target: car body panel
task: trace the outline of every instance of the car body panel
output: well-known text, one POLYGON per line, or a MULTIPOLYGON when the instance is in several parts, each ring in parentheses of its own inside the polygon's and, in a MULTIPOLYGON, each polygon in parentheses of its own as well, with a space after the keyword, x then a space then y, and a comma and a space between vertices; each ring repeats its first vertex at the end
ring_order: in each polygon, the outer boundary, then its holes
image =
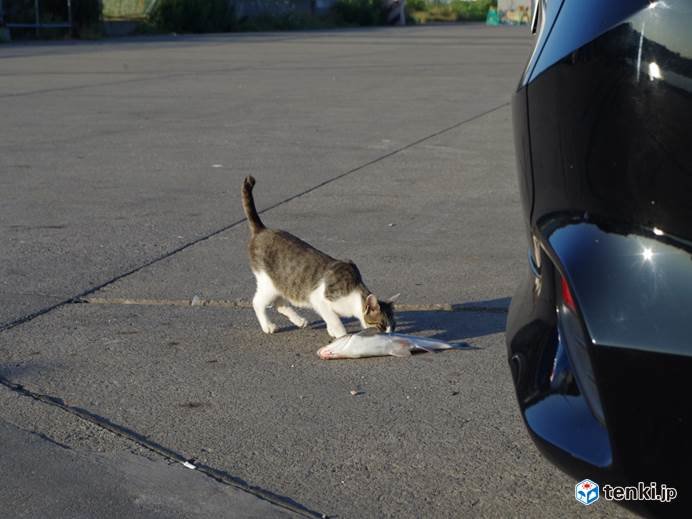
POLYGON ((537 42, 512 101, 518 176, 529 248, 529 267, 511 303, 506 332, 508 356, 521 414, 534 441, 544 455, 572 476, 620 486, 654 481, 678 488, 679 496, 672 504, 647 501, 622 503, 638 512, 659 517, 692 517, 692 408, 686 401, 692 390, 692 136, 692 0, 624 0, 609 2, 591 0, 547 0, 537 42), (580 344, 585 355, 575 357, 573 344, 580 344), (565 289, 575 306, 566 311, 565 289))
MULTIPOLYGON (((685 130, 692 120, 692 40, 689 34, 692 24, 692 3, 671 0, 665 8, 646 8, 589 43, 577 48, 533 79, 527 89, 528 120, 530 128, 533 183, 541 185, 541 191, 534 192, 532 224, 552 213, 563 211, 585 212, 604 220, 659 229, 683 239, 692 240, 692 148, 689 135, 685 130), (685 19, 687 35, 675 34, 665 37, 670 49, 653 39, 665 33, 663 26, 652 33, 649 29, 664 18, 685 19)), ((567 1, 563 7, 576 3, 567 1)), ((676 21, 675 28, 683 27, 676 21)))
POLYGON ((682 243, 640 230, 621 228, 604 228, 592 222, 566 219, 558 220, 548 219, 541 227, 548 243, 564 270, 591 338, 596 344, 680 355, 692 356, 692 252, 682 247, 682 243))

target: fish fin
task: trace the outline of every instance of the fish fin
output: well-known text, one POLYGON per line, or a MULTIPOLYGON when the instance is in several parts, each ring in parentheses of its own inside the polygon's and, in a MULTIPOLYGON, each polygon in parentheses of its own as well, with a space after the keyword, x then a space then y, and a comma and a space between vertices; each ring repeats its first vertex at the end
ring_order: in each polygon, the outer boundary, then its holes
POLYGON ((404 340, 395 340, 391 350, 390 355, 397 357, 407 357, 411 356, 410 343, 404 340))
POLYGON ((390 334, 393 336, 403 340, 407 340, 412 342, 415 349, 433 353, 438 350, 455 349, 455 346, 440 340, 430 338, 414 336, 410 336, 399 334, 390 334))
POLYGON ((364 337, 367 337, 379 335, 380 333, 378 329, 373 327, 371 327, 363 330, 359 331, 356 335, 364 337))

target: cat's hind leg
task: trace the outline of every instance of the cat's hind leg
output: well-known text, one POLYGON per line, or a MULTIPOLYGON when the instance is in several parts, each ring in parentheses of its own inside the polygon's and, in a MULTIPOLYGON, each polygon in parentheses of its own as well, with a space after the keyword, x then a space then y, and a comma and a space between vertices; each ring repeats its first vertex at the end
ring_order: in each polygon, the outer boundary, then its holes
POLYGON ((283 300, 278 302, 276 308, 278 312, 288 318, 293 324, 299 328, 304 328, 308 326, 308 322, 305 318, 301 316, 291 307, 287 301, 283 300))
POLYGON ((273 303, 280 295, 274 284, 265 272, 255 273, 257 284, 257 289, 253 301, 253 307, 263 332, 271 334, 278 330, 278 326, 271 321, 267 314, 267 307, 273 303))

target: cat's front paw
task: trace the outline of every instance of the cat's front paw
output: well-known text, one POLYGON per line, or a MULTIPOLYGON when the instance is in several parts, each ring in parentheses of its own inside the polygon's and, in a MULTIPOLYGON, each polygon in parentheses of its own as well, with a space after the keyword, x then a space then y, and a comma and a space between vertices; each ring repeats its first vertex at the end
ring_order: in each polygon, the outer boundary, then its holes
POLYGON ((335 330, 327 328, 327 331, 331 338, 337 339, 345 335, 346 335, 346 331, 342 329, 343 330, 335 330))
POLYGON ((307 327, 309 323, 307 319, 300 317, 302 318, 297 319, 293 321, 293 324, 299 328, 305 328, 307 327))
POLYGON ((278 329, 277 325, 273 323, 267 323, 267 325, 262 327, 263 332, 267 334, 271 334, 275 333, 278 329))

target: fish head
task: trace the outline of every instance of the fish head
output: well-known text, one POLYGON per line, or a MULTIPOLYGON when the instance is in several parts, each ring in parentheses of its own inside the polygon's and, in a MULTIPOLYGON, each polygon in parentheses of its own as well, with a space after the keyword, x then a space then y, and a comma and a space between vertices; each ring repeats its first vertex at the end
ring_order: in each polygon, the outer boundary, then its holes
POLYGON ((343 358, 345 357, 343 353, 346 349, 351 340, 352 335, 345 335, 328 344, 317 350, 317 354, 320 358, 325 360, 343 358))

